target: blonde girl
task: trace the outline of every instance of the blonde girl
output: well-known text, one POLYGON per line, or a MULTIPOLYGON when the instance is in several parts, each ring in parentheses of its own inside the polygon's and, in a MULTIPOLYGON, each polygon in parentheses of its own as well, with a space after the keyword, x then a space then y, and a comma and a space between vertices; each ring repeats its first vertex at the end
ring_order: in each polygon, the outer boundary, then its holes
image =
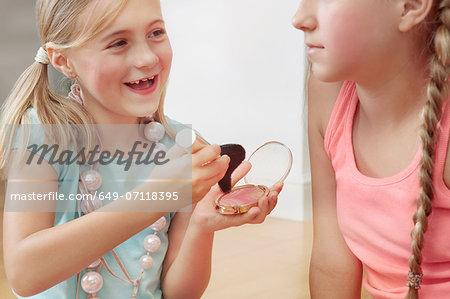
MULTIPOLYGON (((220 157, 220 148, 216 145, 194 144, 192 156, 178 153, 166 164, 150 172, 150 166, 144 167, 149 179, 131 186, 127 172, 112 165, 97 165, 104 179, 99 191, 109 192, 115 187, 125 192, 130 190, 142 195, 154 191, 163 185, 151 184, 152 179, 171 179, 182 169, 192 171, 192 203, 196 204, 191 212, 170 212, 155 204, 160 209, 153 211, 149 202, 132 203, 130 212, 123 211, 121 207, 130 208, 130 204, 122 197, 97 209, 80 213, 69 203, 64 209, 60 209, 59 202, 54 211, 8 210, 8 199, 14 194, 34 195, 59 193, 68 196, 87 188, 77 165, 51 164, 48 156, 44 154, 42 164, 33 159, 29 164, 20 159, 18 165, 12 164, 12 158, 20 155, 14 126, 37 125, 51 125, 53 136, 44 135, 75 149, 80 138, 93 145, 100 140, 105 148, 116 145, 121 146, 131 140, 146 141, 137 133, 117 130, 105 135, 103 130, 97 135, 85 126, 89 124, 123 126, 140 124, 145 116, 154 115, 154 120, 165 125, 167 133, 160 142, 170 149, 174 144, 174 135, 163 112, 163 99, 172 59, 172 52, 165 28, 158 0, 37 0, 37 17, 42 43, 34 62, 20 77, 2 109, 0 141, 0 168, 7 170, 7 204, 4 214, 4 248, 5 268, 9 282, 17 296, 36 298, 174 298, 199 298, 209 282, 213 236, 217 230, 246 223, 261 223, 274 207, 281 184, 274 186, 269 197, 244 215, 233 217, 220 216, 214 209, 213 201, 221 193, 216 184, 223 176, 228 166, 229 157, 220 157), (49 63, 67 77, 75 80, 79 87, 74 87, 69 98, 58 95, 50 87, 48 77, 49 63), (83 128, 78 135, 67 129, 69 124, 83 128)), ((243 163, 233 174, 233 183, 243 177, 250 167, 248 163, 243 163)), ((42 144, 41 131, 32 131, 28 139, 42 144)), ((169 185, 171 191, 180 191, 180 184, 169 185)))
POLYGON ((450 0, 303 0, 293 20, 294 26, 304 32, 312 74, 309 84, 309 139, 311 159, 313 192, 314 239, 310 270, 311 298, 359 298, 361 294, 361 279, 365 288, 375 298, 447 298, 450 293, 450 240, 448 232, 450 225, 450 157, 449 153, 450 109, 447 98, 450 49, 450 0), (363 279, 363 267, 366 273, 363 279))

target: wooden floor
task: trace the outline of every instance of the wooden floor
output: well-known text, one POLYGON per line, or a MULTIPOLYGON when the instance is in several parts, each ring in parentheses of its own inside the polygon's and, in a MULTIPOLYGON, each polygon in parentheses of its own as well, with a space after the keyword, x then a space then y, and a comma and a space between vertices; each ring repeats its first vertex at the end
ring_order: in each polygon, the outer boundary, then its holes
POLYGON ((249 225, 219 232, 215 241, 211 282, 203 297, 206 298, 217 299, 242 298, 309 298, 307 268, 308 270, 312 239, 312 224, 308 222, 298 222, 270 218, 262 225, 249 225))
MULTIPOLYGON (((265 223, 258 225, 248 225, 217 232, 213 252, 213 261, 211 281, 202 299, 251 299, 255 298, 262 299, 268 298, 297 299, 310 298, 308 284, 308 271, 312 240, 312 222, 298 222, 273 218, 268 218, 265 223)), ((4 275, 2 245, 0 251, 2 258, 0 264, 0 299, 14 299, 4 275)), ((3 185, 0 181, 0 198, 4 193, 2 189, 3 185)), ((371 298, 365 294, 361 298, 371 298)))

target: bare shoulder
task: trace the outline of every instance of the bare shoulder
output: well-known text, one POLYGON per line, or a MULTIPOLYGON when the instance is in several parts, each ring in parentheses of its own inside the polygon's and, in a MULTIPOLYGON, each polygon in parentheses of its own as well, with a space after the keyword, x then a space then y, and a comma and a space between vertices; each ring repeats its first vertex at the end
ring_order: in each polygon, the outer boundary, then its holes
POLYGON ((321 81, 316 78, 312 72, 308 82, 308 105, 309 125, 319 131, 322 136, 324 136, 334 105, 338 96, 343 83, 341 82, 336 82, 330 83, 321 81))

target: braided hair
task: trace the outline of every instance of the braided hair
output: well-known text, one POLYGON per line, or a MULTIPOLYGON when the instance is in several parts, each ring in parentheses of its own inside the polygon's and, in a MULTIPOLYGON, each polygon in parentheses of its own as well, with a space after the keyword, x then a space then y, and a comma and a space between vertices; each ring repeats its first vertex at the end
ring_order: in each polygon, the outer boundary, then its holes
POLYGON ((450 0, 440 0, 436 1, 437 11, 433 24, 431 48, 430 71, 430 75, 427 86, 427 101, 421 113, 422 123, 420 131, 420 136, 422 147, 420 162, 419 175, 420 191, 417 204, 417 209, 413 217, 414 227, 411 233, 412 242, 411 247, 412 254, 409 260, 409 265, 410 269, 408 281, 409 289, 405 299, 414 299, 418 298, 418 292, 423 273, 421 268, 422 256, 421 252, 424 242, 424 234, 427 230, 428 226, 428 217, 431 213, 432 209, 431 202, 433 198, 433 184, 432 179, 434 164, 435 149, 438 133, 438 123, 441 116, 442 104, 447 99, 448 77, 448 67, 450 59, 450 0))

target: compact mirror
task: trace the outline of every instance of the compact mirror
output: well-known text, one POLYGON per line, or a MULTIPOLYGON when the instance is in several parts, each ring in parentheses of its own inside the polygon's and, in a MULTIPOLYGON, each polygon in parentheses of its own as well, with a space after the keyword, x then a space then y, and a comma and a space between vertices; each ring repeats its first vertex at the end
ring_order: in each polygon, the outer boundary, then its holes
POLYGON ((230 192, 223 194, 217 198, 215 202, 217 211, 222 214, 239 214, 247 212, 252 207, 258 205, 258 201, 263 197, 269 195, 269 188, 278 182, 284 182, 290 171, 292 166, 293 160, 292 152, 287 146, 280 142, 276 141, 271 141, 262 145, 251 154, 248 160, 252 165, 252 169, 244 178, 245 185, 234 187, 230 192))

